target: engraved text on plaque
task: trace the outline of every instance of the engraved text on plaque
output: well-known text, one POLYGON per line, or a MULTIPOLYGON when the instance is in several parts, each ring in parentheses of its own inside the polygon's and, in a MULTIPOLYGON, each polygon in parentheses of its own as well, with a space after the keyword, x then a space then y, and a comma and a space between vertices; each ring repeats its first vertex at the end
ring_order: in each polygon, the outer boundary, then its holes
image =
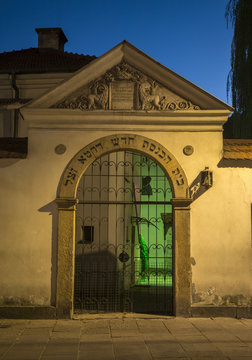
POLYGON ((129 110, 134 109, 135 88, 135 84, 133 82, 127 81, 115 81, 111 83, 111 109, 115 109, 129 110))

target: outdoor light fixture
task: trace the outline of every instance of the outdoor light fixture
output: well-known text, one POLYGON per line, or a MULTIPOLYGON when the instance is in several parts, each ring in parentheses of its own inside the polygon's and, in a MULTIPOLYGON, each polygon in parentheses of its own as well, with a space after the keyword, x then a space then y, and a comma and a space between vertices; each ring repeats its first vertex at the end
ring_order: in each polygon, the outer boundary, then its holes
POLYGON ((213 183, 213 172, 209 170, 209 167, 205 167, 205 170, 201 171, 201 185, 207 187, 205 188, 209 188, 212 187, 213 183))

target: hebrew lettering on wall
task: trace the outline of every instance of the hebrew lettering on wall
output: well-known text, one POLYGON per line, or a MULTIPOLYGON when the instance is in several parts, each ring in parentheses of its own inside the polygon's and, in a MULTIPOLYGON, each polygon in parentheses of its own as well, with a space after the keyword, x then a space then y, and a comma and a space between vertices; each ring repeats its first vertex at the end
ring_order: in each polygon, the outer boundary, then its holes
MULTIPOLYGON (((134 150, 145 154, 155 160, 168 171, 170 178, 172 178, 174 184, 177 189, 182 189, 187 183, 183 170, 182 170, 174 157, 164 148, 159 144, 153 140, 145 138, 141 136, 128 134, 115 134, 100 139, 83 148, 74 158, 66 172, 63 182, 65 190, 75 186, 79 177, 90 164, 105 153, 115 152, 123 150, 134 150)), ((196 192, 196 189, 192 190, 196 192)))
MULTIPOLYGON (((87 161, 92 160, 94 161, 96 157, 99 157, 99 153, 103 152, 103 147, 101 143, 102 142, 98 142, 93 145, 93 144, 88 147, 85 147, 77 157, 77 163, 81 163, 84 166, 87 161)), ((66 176, 66 180, 62 183, 66 186, 69 185, 74 185, 76 180, 78 176, 78 171, 71 167, 68 172, 66 176)))
POLYGON ((163 162, 167 164, 168 163, 172 160, 170 156, 163 150, 161 150, 159 146, 157 146, 151 142, 146 141, 148 140, 143 140, 142 147, 144 150, 159 156, 158 157, 163 161, 163 162))

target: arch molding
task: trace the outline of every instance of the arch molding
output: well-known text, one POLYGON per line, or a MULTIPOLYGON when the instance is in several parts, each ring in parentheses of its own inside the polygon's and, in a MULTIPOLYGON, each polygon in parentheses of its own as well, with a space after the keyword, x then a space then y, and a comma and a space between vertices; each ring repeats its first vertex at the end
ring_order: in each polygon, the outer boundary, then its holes
POLYGON ((191 276, 190 253, 190 202, 187 178, 181 166, 173 155, 163 146, 157 142, 144 136, 131 134, 117 134, 103 137, 98 139, 81 149, 71 160, 66 167, 63 173, 59 184, 57 197, 56 201, 58 205, 58 242, 57 265, 57 291, 56 298, 57 316, 60 318, 68 318, 72 316, 73 311, 74 277, 75 232, 75 215, 77 199, 76 195, 78 184, 82 176, 92 162, 103 155, 113 152, 120 151, 133 151, 141 153, 156 161, 163 170, 170 182, 172 190, 173 196, 172 202, 173 206, 173 227, 174 269, 174 309, 175 315, 186 316, 190 316, 191 294, 191 276))

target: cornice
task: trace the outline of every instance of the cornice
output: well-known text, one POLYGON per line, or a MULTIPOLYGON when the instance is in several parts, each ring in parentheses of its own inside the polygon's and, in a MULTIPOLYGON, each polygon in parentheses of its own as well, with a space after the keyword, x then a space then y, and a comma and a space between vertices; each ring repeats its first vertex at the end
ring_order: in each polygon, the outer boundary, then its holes
POLYGON ((132 129, 142 131, 222 131, 222 125, 226 122, 230 112, 226 110, 202 110, 192 111, 188 110, 184 111, 164 111, 160 112, 156 111, 120 111, 106 110, 88 111, 84 112, 80 110, 64 109, 41 109, 23 108, 21 112, 30 129, 67 130, 83 130, 87 129, 92 130, 96 129, 103 130, 128 130, 132 129))

